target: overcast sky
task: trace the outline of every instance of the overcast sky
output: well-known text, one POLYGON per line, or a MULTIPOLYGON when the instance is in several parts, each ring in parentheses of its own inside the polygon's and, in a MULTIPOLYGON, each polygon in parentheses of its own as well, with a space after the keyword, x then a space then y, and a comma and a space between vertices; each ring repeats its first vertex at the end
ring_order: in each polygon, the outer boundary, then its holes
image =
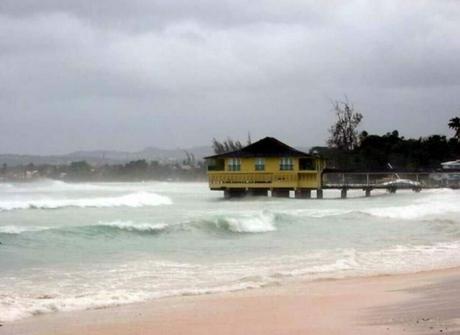
POLYGON ((460 0, 381 1, 233 0, 97 0, 0 0, 0 152, 49 154, 92 149, 138 150, 148 146, 171 148, 209 144, 212 137, 246 138, 249 130, 254 140, 269 134, 296 146, 324 145, 328 135, 327 130, 335 118, 329 101, 347 96, 364 116, 362 127, 372 133, 383 133, 397 128, 405 136, 424 136, 435 133, 450 134, 447 124, 449 118, 460 114, 460 0))

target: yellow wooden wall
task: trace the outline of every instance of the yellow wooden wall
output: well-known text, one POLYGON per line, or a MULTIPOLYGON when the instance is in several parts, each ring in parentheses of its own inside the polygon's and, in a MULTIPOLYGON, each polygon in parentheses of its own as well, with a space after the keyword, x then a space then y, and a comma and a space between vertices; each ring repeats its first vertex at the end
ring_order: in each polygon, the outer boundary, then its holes
POLYGON ((318 158, 314 158, 316 170, 299 170, 299 158, 292 158, 293 166, 293 170, 288 170, 284 171, 280 170, 280 157, 270 157, 265 159, 265 171, 256 171, 255 166, 256 158, 240 158, 241 165, 240 171, 229 171, 228 166, 230 158, 225 159, 225 171, 208 171, 209 181, 211 189, 219 190, 219 189, 242 188, 275 188, 304 189, 316 189, 321 188, 321 173, 325 166, 325 161, 318 158))

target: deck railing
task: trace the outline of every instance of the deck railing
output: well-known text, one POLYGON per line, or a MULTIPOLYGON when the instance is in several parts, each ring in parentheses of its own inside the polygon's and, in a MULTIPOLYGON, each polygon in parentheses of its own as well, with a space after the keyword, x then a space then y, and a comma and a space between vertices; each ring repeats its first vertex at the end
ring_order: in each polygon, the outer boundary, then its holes
POLYGON ((424 188, 460 187, 460 172, 453 173, 441 172, 355 172, 324 172, 322 178, 322 184, 323 188, 387 188, 396 182, 404 181, 397 186, 403 187, 405 181, 409 181, 413 183, 406 183, 406 187, 417 186, 424 188))
POLYGON ((291 171, 267 172, 246 172, 208 171, 209 184, 212 189, 241 188, 265 188, 269 189, 276 188, 303 189, 336 188, 361 188, 365 189, 382 188, 390 188, 395 185, 399 188, 439 188, 443 187, 460 188, 460 172, 415 172, 411 173, 405 172, 325 172, 321 175, 318 171, 291 171), (400 180, 411 181, 405 184, 400 180), (399 180, 399 184, 393 184, 399 180))
POLYGON ((240 172, 223 172, 209 171, 208 173, 209 183, 211 188, 290 188, 294 189, 299 188, 318 188, 320 185, 320 173, 313 171, 282 171, 273 173, 271 172, 256 172, 252 173, 240 172))

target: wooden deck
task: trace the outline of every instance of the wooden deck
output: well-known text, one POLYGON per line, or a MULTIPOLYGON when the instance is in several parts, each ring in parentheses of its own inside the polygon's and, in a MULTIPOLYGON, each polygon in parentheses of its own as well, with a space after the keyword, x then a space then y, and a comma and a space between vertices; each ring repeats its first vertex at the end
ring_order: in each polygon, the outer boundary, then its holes
POLYGON ((321 183, 323 189, 338 189, 342 190, 342 197, 346 197, 346 191, 350 189, 361 189, 366 192, 366 196, 370 196, 371 189, 385 189, 393 193, 400 189, 411 189, 418 192, 424 189, 449 188, 456 189, 460 188, 460 171, 456 172, 410 172, 402 171, 380 172, 328 172, 323 172, 321 183))
POLYGON ((248 196, 268 196, 270 193, 272 197, 289 197, 292 190, 296 198, 311 198, 314 190, 317 198, 323 198, 323 190, 332 189, 340 190, 342 198, 347 198, 347 190, 362 190, 368 198, 373 190, 383 189, 393 193, 403 189, 419 192, 425 189, 447 188, 460 189, 460 171, 409 172, 405 171, 375 172, 362 172, 330 171, 326 170, 321 175, 315 171, 305 171, 301 172, 285 171, 275 173, 267 172, 208 172, 210 189, 224 191, 224 196, 227 198, 248 196))

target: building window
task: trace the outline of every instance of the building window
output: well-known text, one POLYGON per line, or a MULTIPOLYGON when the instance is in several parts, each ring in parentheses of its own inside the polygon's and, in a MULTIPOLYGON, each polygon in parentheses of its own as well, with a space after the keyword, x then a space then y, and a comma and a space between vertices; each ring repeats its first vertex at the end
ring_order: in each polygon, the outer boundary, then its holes
POLYGON ((208 171, 224 171, 225 169, 225 163, 224 159, 209 159, 207 163, 208 171))
POLYGON ((258 171, 265 171, 265 159, 261 158, 257 158, 255 162, 255 170, 258 171))
POLYGON ((292 158, 286 157, 285 158, 281 158, 280 163, 280 170, 283 171, 293 170, 293 163, 292 158))
POLYGON ((299 161, 299 170, 315 170, 315 162, 313 159, 309 158, 300 158, 299 161))
POLYGON ((241 167, 241 162, 239 158, 230 158, 228 162, 228 170, 231 171, 240 171, 241 167))

